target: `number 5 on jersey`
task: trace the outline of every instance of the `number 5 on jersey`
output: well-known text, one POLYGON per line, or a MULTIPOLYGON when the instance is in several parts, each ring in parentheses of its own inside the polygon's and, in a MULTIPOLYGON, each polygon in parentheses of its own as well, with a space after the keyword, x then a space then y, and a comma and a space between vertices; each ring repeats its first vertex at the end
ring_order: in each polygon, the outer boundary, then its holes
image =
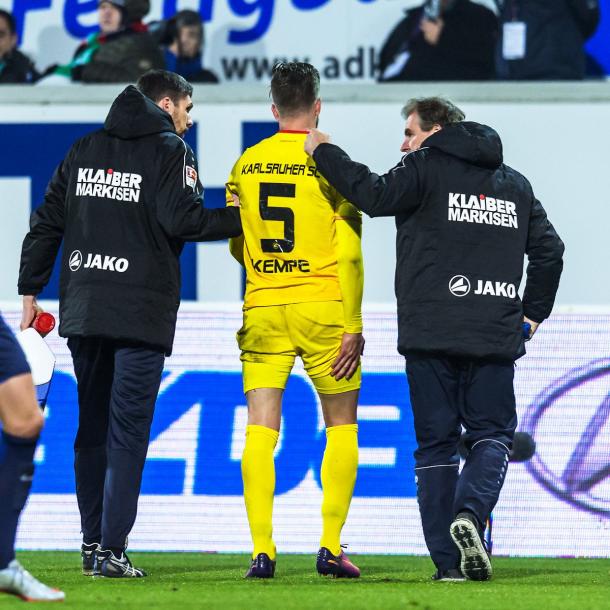
POLYGON ((295 198, 296 186, 290 183, 260 183, 259 198, 259 208, 261 218, 266 221, 279 221, 284 223, 284 236, 281 238, 273 238, 261 239, 261 251, 269 253, 287 253, 293 251, 295 244, 295 221, 293 209, 287 207, 269 206, 269 197, 274 197, 295 198))

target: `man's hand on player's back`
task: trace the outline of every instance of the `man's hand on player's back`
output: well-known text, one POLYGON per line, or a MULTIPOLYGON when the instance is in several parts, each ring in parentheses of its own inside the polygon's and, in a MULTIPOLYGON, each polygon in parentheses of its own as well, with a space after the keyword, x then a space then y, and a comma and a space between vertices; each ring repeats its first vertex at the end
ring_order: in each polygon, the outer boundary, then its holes
POLYGON ((313 156, 313 154, 318 145, 324 143, 330 143, 330 136, 316 129, 311 129, 308 134, 305 140, 304 148, 305 152, 311 156, 313 156))
POLYGON ((344 333, 342 338, 340 352, 332 366, 332 376, 337 380, 344 378, 350 379, 355 373, 359 365, 360 357, 363 353, 365 342, 362 333, 344 333))

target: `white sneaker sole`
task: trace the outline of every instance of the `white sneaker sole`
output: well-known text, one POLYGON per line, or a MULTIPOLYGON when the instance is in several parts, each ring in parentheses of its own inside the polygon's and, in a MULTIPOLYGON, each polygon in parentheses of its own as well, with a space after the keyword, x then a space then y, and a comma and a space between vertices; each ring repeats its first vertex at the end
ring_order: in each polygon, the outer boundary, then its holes
POLYGON ((491 562, 483 545, 476 527, 469 519, 464 518, 460 518, 453 521, 450 527, 450 534, 454 542, 460 551, 461 557, 461 571, 467 579, 471 580, 482 581, 489 580, 492 575, 492 567, 491 562))
POLYGON ((24 594, 16 592, 17 591, 6 589, 0 589, 0 594, 7 594, 12 596, 17 597, 26 602, 32 602, 36 603, 40 602, 47 603, 54 603, 61 602, 65 601, 65 596, 53 598, 43 597, 30 597, 24 594))

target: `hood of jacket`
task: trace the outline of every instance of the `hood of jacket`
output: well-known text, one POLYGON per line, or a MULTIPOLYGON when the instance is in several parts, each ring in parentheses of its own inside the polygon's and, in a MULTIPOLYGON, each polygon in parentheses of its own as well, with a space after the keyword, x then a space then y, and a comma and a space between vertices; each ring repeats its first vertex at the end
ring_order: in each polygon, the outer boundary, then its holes
POLYGON ((499 167, 503 161, 502 143, 497 132, 488 126, 474 122, 464 121, 449 125, 430 136, 424 142, 423 147, 435 148, 474 165, 486 168, 495 169, 499 167))
POLYGON ((116 98, 111 107, 104 123, 104 128, 110 135, 124 139, 134 139, 158 133, 167 132, 175 133, 175 129, 170 115, 160 108, 149 98, 145 96, 134 86, 130 85, 116 98))

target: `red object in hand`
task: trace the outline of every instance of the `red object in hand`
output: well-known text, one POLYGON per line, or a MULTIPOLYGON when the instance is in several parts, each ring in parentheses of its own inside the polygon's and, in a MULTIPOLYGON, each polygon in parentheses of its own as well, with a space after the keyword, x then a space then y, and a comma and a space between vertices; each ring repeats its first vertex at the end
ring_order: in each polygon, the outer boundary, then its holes
POLYGON ((53 315, 47 312, 43 312, 38 314, 37 314, 32 324, 32 326, 41 336, 45 336, 54 329, 56 324, 55 319, 53 315))

